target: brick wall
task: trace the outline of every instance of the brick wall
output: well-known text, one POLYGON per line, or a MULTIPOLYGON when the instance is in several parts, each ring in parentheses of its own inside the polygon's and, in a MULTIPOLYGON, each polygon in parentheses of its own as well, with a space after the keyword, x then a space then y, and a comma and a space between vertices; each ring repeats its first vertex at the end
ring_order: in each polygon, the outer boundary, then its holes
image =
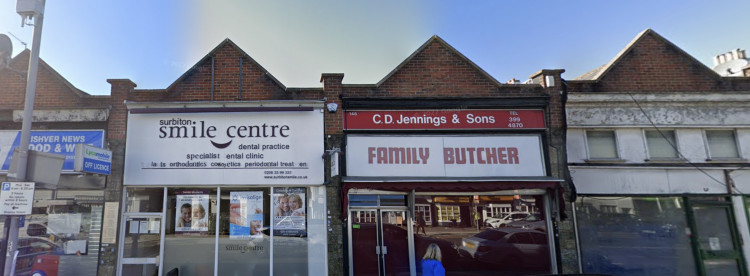
MULTIPOLYGON (((51 67, 40 59, 37 76, 36 95, 34 103, 35 109, 63 108, 99 108, 106 107, 110 99, 105 96, 91 96, 77 89, 70 84, 51 67)), ((0 100, 0 109, 9 109, 22 110, 24 106, 26 87, 26 77, 30 51, 23 51, 12 60, 10 66, 14 70, 0 70, 0 91, 2 94, 2 100, 0 100)))
POLYGON ((710 69, 653 31, 647 31, 632 45, 616 63, 597 81, 570 81, 571 91, 584 92, 592 91, 601 92, 653 92, 658 93, 681 92, 702 92, 719 91, 750 90, 750 78, 733 78, 721 77, 710 69))

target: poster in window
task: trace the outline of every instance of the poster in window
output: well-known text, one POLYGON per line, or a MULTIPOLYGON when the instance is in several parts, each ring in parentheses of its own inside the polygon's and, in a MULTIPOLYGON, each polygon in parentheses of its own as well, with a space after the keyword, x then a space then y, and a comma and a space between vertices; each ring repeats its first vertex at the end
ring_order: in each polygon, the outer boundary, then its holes
POLYGON ((176 208, 177 212, 175 218, 176 222, 175 233, 208 233, 208 217, 209 195, 202 191, 180 191, 176 196, 176 208))
POLYGON ((283 236, 297 236, 301 237, 306 236, 306 234, 305 188, 299 187, 278 187, 273 189, 273 211, 274 235, 283 236))
POLYGON ((247 238, 262 237, 263 217, 263 191, 253 191, 251 192, 230 192, 230 217, 229 224, 230 239, 242 239, 247 238))

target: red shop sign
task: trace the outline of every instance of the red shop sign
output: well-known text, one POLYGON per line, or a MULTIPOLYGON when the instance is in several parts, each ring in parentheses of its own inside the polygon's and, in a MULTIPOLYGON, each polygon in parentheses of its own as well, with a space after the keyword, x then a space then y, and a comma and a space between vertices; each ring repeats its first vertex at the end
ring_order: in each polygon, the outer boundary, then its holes
POLYGON ((465 129, 545 129, 543 110, 490 110, 478 109, 476 110, 358 110, 345 112, 344 125, 345 129, 354 130, 442 130, 465 129))

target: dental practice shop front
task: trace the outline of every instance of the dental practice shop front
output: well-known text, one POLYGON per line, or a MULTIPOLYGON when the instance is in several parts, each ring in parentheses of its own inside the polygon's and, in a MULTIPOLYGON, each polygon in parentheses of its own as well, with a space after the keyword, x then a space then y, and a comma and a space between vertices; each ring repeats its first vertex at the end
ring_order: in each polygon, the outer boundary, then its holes
POLYGON ((121 215, 118 275, 327 275, 326 195, 323 183, 324 121, 323 104, 318 101, 278 101, 274 102, 188 103, 146 103, 126 102, 128 113, 124 174, 123 208, 121 215))

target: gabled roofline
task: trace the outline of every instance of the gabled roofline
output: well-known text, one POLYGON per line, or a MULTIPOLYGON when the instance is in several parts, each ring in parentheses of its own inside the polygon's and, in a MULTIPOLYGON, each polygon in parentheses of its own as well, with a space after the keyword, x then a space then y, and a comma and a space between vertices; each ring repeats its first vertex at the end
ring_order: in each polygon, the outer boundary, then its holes
POLYGON ((433 42, 437 42, 447 48, 455 54, 460 58, 469 64, 488 79, 492 81, 496 85, 502 85, 497 80, 461 53, 437 35, 434 35, 429 39, 416 50, 383 78, 375 85, 380 86, 414 58, 418 54, 422 52, 425 48, 433 42))
MULTIPOLYGON (((62 83, 75 94, 80 97, 94 97, 111 96, 109 95, 92 95, 85 92, 77 88, 48 64, 41 58, 39 58, 39 65, 46 70, 48 70, 52 75, 55 78, 62 83)), ((30 49, 26 49, 14 57, 11 61, 11 63, 18 59, 23 55, 28 57, 30 54, 30 49)), ((27 70, 28 72, 28 66, 23 68, 27 70)), ((23 76, 25 80, 27 76, 23 76)))
POLYGON ((176 80, 168 87, 165 89, 170 92, 175 86, 183 80, 201 64, 207 60, 215 54, 219 49, 228 44, 239 52, 241 53, 241 55, 249 60, 256 66, 262 70, 266 76, 268 76, 271 80, 285 91, 287 91, 287 87, 284 85, 277 79, 267 70, 243 50, 232 41, 227 37, 206 55, 197 62, 176 80))
POLYGON ((615 66, 614 65, 621 61, 626 54, 630 52, 634 47, 637 44, 647 35, 653 35, 657 39, 677 50, 677 52, 688 58, 691 62, 698 64, 706 71, 710 72, 711 76, 717 79, 721 79, 720 75, 692 56, 656 32, 649 28, 647 28, 639 34, 608 63, 602 67, 604 68, 598 72, 591 78, 588 80, 598 81, 615 66))

